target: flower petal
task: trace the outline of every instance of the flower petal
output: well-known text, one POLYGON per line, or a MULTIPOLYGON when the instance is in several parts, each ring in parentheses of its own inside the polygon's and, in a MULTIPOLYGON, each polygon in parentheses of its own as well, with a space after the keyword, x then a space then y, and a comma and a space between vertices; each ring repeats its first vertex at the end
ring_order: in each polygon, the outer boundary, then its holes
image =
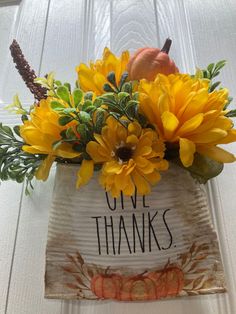
POLYGON ((150 193, 150 186, 146 180, 136 171, 134 170, 132 173, 132 178, 137 189, 137 193, 140 195, 145 195, 150 193))
POLYGON ((168 111, 165 111, 161 116, 161 118, 163 126, 164 133, 167 140, 171 138, 174 132, 177 128, 179 124, 179 121, 176 116, 172 113, 168 111))
POLYGON ((202 114, 204 113, 200 113, 198 114, 192 118, 188 120, 181 126, 177 132, 177 135, 181 137, 182 135, 190 132, 193 131, 199 127, 203 120, 204 115, 202 114))
POLYGON ((182 164, 186 167, 188 167, 192 165, 194 157, 194 154, 196 150, 195 144, 187 139, 183 138, 180 138, 179 142, 180 146, 180 157, 182 164))
POLYGON ((39 180, 46 181, 49 175, 50 170, 53 163, 55 159, 55 157, 51 155, 48 155, 41 163, 35 174, 36 179, 39 180))
POLYGON ((216 140, 217 142, 217 143, 225 137, 227 136, 227 132, 224 130, 218 128, 214 128, 206 132, 189 136, 189 140, 196 143, 214 143, 216 140))
POLYGON ((212 159, 222 163, 229 163, 234 162, 236 161, 236 157, 232 154, 219 147, 215 146, 203 145, 199 146, 197 146, 197 151, 201 154, 206 156, 212 159))
POLYGON ((77 181, 76 186, 78 189, 82 186, 87 184, 91 178, 93 174, 94 168, 94 161, 92 160, 87 160, 83 159, 81 166, 77 174, 77 181))

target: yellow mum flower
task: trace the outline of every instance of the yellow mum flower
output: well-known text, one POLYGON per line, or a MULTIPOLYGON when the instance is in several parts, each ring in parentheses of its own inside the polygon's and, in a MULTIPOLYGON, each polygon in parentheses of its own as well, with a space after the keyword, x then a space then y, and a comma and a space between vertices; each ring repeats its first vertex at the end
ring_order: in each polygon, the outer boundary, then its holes
POLYGON ((193 78, 186 74, 172 74, 168 76, 159 74, 153 82, 145 80, 141 80, 139 88, 140 96, 140 110, 144 113, 151 123, 155 125, 159 134, 165 142, 169 143, 169 146, 179 146, 180 159, 185 167, 192 166, 195 151, 219 162, 231 162, 235 161, 235 156, 216 146, 218 144, 224 144, 236 141, 236 130, 232 129, 233 125, 232 120, 225 116, 227 112, 224 109, 228 96, 228 91, 223 89, 209 93, 209 80, 193 78))
POLYGON ((151 129, 142 129, 138 122, 130 122, 127 129, 111 116, 107 120, 107 125, 102 130, 101 135, 97 134, 94 135, 96 141, 90 141, 87 145, 87 151, 95 163, 102 164, 100 179, 100 184, 108 191, 110 191, 113 197, 118 197, 121 191, 128 196, 133 195, 136 187, 138 194, 143 195, 150 193, 150 184, 156 184, 160 179, 159 171, 168 169, 168 162, 163 159, 165 147, 162 141, 159 140, 156 132, 151 129))
POLYGON ((58 99, 54 99, 51 97, 49 97, 40 101, 39 106, 36 106, 30 115, 30 120, 25 121, 23 125, 20 128, 20 133, 26 144, 21 148, 25 151, 32 154, 44 154, 49 156, 43 161, 36 174, 37 179, 46 180, 51 166, 56 156, 64 158, 74 158, 80 155, 79 153, 74 151, 69 143, 64 143, 55 149, 53 149, 53 143, 61 139, 60 132, 69 127, 67 126, 62 126, 58 124, 59 115, 57 112, 52 110, 50 105, 52 100, 61 101, 58 99))
POLYGON ((89 67, 83 63, 76 67, 76 70, 78 74, 78 78, 80 87, 84 92, 90 91, 94 92, 96 95, 100 95, 104 93, 103 87, 105 83, 108 83, 107 76, 110 72, 114 72, 115 74, 117 84, 118 84, 122 75, 126 70, 129 59, 129 51, 122 52, 120 59, 114 55, 108 48, 105 48, 103 54, 102 60, 98 60, 94 63, 91 62, 89 67))

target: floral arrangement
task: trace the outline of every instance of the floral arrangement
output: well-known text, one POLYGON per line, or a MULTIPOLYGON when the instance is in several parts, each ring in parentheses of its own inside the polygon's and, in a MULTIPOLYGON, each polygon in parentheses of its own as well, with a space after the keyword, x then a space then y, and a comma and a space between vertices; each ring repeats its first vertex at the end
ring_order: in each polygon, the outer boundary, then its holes
POLYGON ((231 99, 226 88, 220 87, 220 81, 214 81, 226 61, 210 64, 205 70, 197 69, 195 74, 182 74, 168 54, 172 42, 168 37, 162 49, 154 48, 140 48, 132 57, 127 50, 117 57, 108 48, 104 49, 102 59, 86 65, 82 63, 76 69, 78 76, 74 90, 69 83, 62 83, 54 78, 54 74, 50 73, 40 79, 30 67, 16 41, 10 47, 13 59, 19 72, 35 98, 35 102, 29 109, 23 107, 17 95, 12 104, 6 108, 22 116, 22 124, 12 127, 0 124, 0 180, 15 180, 22 183, 26 178, 28 192, 32 179, 46 180, 53 162, 81 164, 77 181, 78 188, 88 183, 95 171, 99 171, 99 184, 115 198, 122 192, 129 197, 137 189, 137 194, 144 195, 150 193, 152 185, 156 185, 161 179, 161 173, 168 170, 169 163, 173 162, 184 168, 202 183, 219 174, 223 168, 223 163, 235 162, 235 156, 217 145, 236 141, 236 131, 233 127, 232 117, 236 116, 236 110, 228 110, 231 99))

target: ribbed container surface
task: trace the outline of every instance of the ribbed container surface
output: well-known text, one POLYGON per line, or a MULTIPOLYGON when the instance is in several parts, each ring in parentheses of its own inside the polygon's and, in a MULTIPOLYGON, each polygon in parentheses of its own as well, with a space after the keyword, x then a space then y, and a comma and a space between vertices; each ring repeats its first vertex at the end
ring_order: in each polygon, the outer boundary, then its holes
POLYGON ((162 179, 152 190, 151 195, 143 196, 135 194, 131 197, 127 197, 122 194, 116 200, 104 191, 98 182, 98 176, 96 172, 89 184, 77 191, 76 182, 79 165, 58 164, 50 213, 50 217, 46 255, 45 296, 51 298, 84 299, 113 299, 122 301, 153 300, 169 297, 213 293, 225 291, 224 278, 216 234, 213 228, 204 186, 199 184, 187 171, 171 163, 170 169, 162 174, 162 179))

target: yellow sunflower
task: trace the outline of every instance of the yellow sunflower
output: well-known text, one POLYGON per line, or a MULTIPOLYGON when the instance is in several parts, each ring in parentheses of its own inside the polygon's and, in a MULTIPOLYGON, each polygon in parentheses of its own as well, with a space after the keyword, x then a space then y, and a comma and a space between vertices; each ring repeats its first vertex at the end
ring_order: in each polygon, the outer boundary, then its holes
POLYGON ((78 79, 80 87, 84 92, 90 91, 94 92, 96 95, 100 95, 104 93, 103 87, 105 83, 108 83, 107 76, 110 72, 115 72, 116 82, 118 84, 122 75, 126 70, 129 59, 129 52, 127 51, 122 52, 120 59, 114 55, 108 48, 105 48, 103 54, 102 60, 98 60, 94 63, 91 62, 89 66, 85 65, 83 63, 76 67, 76 70, 78 74, 78 79))
MULTIPOLYGON (((94 163, 98 164, 102 164, 101 174, 99 180, 101 185, 108 191, 110 191, 113 197, 118 197, 121 191, 128 196, 133 195, 136 186, 138 194, 143 195, 150 193, 150 184, 156 184, 160 179, 159 171, 168 169, 168 162, 163 158, 165 147, 162 141, 159 140, 156 132, 151 129, 142 129, 138 122, 129 123, 128 128, 126 128, 110 116, 107 120, 107 125, 103 127, 101 134, 94 134, 96 141, 90 141, 87 145, 86 151, 91 157, 94 163)), ((87 162, 90 167, 92 162, 87 162)))
POLYGON ((153 82, 145 80, 141 80, 139 85, 140 99, 140 109, 146 116, 156 127, 158 132, 163 140, 173 146, 179 146, 179 152, 181 161, 185 167, 192 166, 195 151, 219 162, 231 162, 235 161, 235 156, 217 146, 217 144, 224 144, 236 141, 236 131, 233 127, 232 120, 225 116, 227 112, 224 108, 228 98, 228 90, 222 89, 217 91, 209 92, 209 80, 194 78, 186 74, 172 74, 168 76, 159 74, 153 82))
MULTIPOLYGON (((25 121, 23 125, 20 128, 20 133, 26 144, 21 148, 25 151, 32 154, 44 154, 49 156, 43 161, 36 174, 37 179, 46 180, 51 166, 56 156, 64 158, 74 158, 80 155, 79 153, 74 151, 69 143, 64 143, 60 145, 55 149, 53 149, 53 143, 61 139, 60 132, 65 129, 69 126, 62 126, 58 124, 59 114, 51 109, 51 101, 55 99, 49 97, 40 101, 39 106, 36 106, 30 115, 30 120, 25 121)), ((58 101, 62 100, 56 99, 58 101)))

